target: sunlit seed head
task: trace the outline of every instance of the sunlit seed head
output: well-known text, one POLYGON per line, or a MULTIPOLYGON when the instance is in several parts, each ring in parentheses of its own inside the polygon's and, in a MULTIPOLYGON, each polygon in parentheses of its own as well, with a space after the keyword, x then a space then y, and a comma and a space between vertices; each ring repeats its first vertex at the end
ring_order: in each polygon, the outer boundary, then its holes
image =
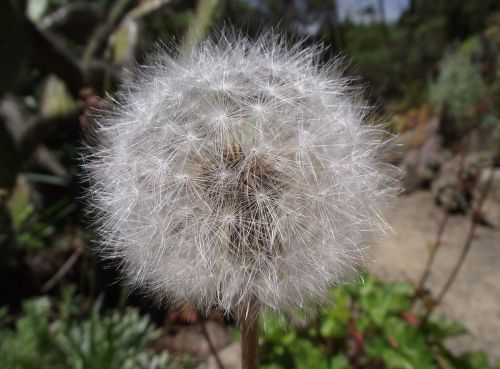
POLYGON ((118 258, 124 273, 133 286, 144 289, 159 300, 179 305, 188 303, 205 310, 218 306, 229 312, 248 308, 250 301, 255 300, 270 308, 287 313, 312 306, 326 297, 328 286, 341 282, 363 259, 362 251, 374 234, 387 228, 379 207, 397 191, 394 181, 379 160, 388 140, 381 128, 365 122, 366 108, 346 77, 342 77, 336 59, 324 65, 318 64, 321 47, 289 43, 273 33, 268 33, 253 41, 229 32, 215 39, 206 41, 181 60, 165 49, 152 56, 153 67, 143 68, 136 82, 124 87, 117 104, 100 118, 96 135, 97 145, 85 159, 85 168, 91 182, 89 200, 96 216, 103 254, 114 260, 118 258))

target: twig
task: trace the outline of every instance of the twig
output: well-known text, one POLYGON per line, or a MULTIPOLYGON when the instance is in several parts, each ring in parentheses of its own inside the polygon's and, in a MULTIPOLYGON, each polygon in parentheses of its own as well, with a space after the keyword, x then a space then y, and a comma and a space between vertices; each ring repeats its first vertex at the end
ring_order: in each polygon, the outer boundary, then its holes
POLYGON ((430 253, 429 254, 423 271, 420 279, 417 285, 413 299, 413 303, 420 297, 424 289, 425 283, 430 275, 431 270, 438 250, 442 243, 443 234, 448 222, 450 216, 450 212, 446 208, 443 212, 443 217, 439 224, 435 240, 431 245, 430 253))
POLYGON ((470 225, 468 234, 461 253, 459 258, 447 281, 438 295, 435 302, 440 303, 444 296, 451 286, 457 275, 462 265, 469 250, 475 235, 475 230, 478 224, 481 217, 481 210, 483 205, 492 186, 494 175, 494 170, 495 169, 491 168, 486 182, 481 192, 475 208, 472 211, 470 217, 470 225))
POLYGON ((203 319, 200 319, 200 324, 202 332, 209 346, 210 351, 216 362, 219 368, 220 369, 225 369, 225 368, 216 349, 211 340, 207 330, 206 329, 205 323, 203 319))
POLYGON ((151 0, 146 2, 142 2, 130 11, 129 14, 132 17, 137 19, 143 17, 167 4, 171 2, 173 0, 151 0))
POLYGON ((18 146, 19 153, 22 158, 28 158, 35 150, 44 139, 48 135, 55 130, 68 125, 75 125, 78 120, 78 111, 74 110, 64 114, 50 117, 40 116, 34 117, 30 123, 28 128, 19 141, 18 146))
MULTIPOLYGON (((430 275, 432 267, 434 263, 436 255, 442 244, 443 235, 447 225, 450 217, 450 211, 446 207, 443 211, 443 216, 441 221, 438 227, 436 237, 433 243, 429 254, 423 271, 416 288, 415 293, 412 299, 412 302, 415 303, 418 298, 421 297, 425 286, 425 284, 430 275)), ((456 182, 461 189, 461 185, 463 173, 465 168, 465 163, 469 145, 468 140, 460 156, 459 167, 456 176, 456 182)))
POLYGON ((110 35, 120 23, 127 13, 126 12, 132 0, 116 0, 113 4, 105 21, 96 28, 83 54, 82 62, 84 70, 88 69, 91 60, 96 56, 98 56, 102 53, 106 46, 110 35))
POLYGON ((67 181, 70 177, 70 173, 62 163, 58 159, 55 154, 44 145, 39 145, 33 154, 33 157, 38 164, 59 178, 64 185, 67 185, 67 181))
POLYGON ((32 59, 44 68, 50 71, 56 75, 66 83, 73 97, 77 97, 79 91, 82 87, 86 78, 83 70, 74 56, 51 35, 37 26, 27 19, 24 19, 23 22, 29 36, 30 42, 29 48, 32 59))
POLYGON ((66 274, 73 266, 76 263, 83 252, 84 248, 80 245, 75 248, 74 251, 58 271, 42 286, 41 290, 45 293, 47 292, 55 286, 66 274))
MULTIPOLYGON (((442 301, 445 295, 449 290, 456 278, 460 270, 471 247, 475 235, 475 231, 481 217, 481 210, 485 200, 492 186, 494 175, 494 169, 491 168, 485 184, 480 193, 479 198, 475 206, 470 215, 470 223, 468 233, 459 257, 453 269, 448 278, 435 300, 435 306, 439 305, 442 301)), ((429 309, 424 317, 424 321, 428 320, 428 319, 434 309, 429 309)))

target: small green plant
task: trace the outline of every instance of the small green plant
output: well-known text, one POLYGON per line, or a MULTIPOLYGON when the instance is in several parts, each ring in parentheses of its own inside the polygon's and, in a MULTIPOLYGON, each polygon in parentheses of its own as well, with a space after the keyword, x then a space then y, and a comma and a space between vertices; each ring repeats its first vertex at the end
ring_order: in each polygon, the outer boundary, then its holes
POLYGON ((76 211, 78 207, 72 199, 66 196, 62 196, 45 208, 40 208, 36 207, 32 197, 36 196, 32 187, 35 182, 54 183, 56 177, 31 173, 19 176, 16 184, 7 202, 7 207, 12 224, 12 229, 15 236, 15 240, 18 245, 28 253, 34 254, 43 252, 55 247, 68 243, 59 228, 59 223, 76 211))
POLYGON ((365 284, 336 287, 330 291, 335 305, 323 309, 317 319, 310 325, 295 329, 286 328, 282 320, 270 318, 263 324, 262 357, 264 369, 306 369, 310 368, 327 369, 367 368, 408 369, 448 368, 467 369, 484 369, 491 368, 484 353, 475 353, 458 356, 453 355, 444 345, 445 339, 466 333, 464 328, 456 323, 444 318, 436 317, 424 322, 411 311, 414 287, 407 283, 385 283, 365 274, 365 284))
MULTIPOLYGON (((500 63, 491 60, 481 62, 481 57, 487 58, 488 52, 479 36, 473 36, 463 41, 457 49, 444 55, 440 63, 437 79, 429 87, 429 96, 430 102, 437 112, 445 112, 449 119, 445 119, 446 127, 441 127, 442 131, 458 138, 463 137, 470 128, 478 127, 491 133, 492 137, 497 140, 500 135, 500 117, 498 109, 498 98, 500 90, 500 84, 495 76, 500 70, 500 63)), ((489 144, 493 147, 497 147, 496 142, 489 144)))
POLYGON ((440 65, 438 78, 430 87, 430 98, 432 103, 439 110, 444 103, 448 104, 451 113, 458 123, 462 124, 474 118, 476 114, 475 108, 485 96, 486 92, 486 87, 483 83, 479 68, 470 61, 470 57, 457 52, 448 54, 444 57, 440 65))
POLYGON ((0 323, 2 323, 0 346, 0 368, 11 369, 126 369, 162 369, 172 367, 167 353, 157 354, 147 349, 147 344, 159 335, 159 331, 152 325, 148 317, 140 316, 137 310, 129 308, 122 313, 115 311, 110 314, 101 314, 101 298, 96 301, 86 318, 79 310, 72 293, 67 293, 63 303, 57 309, 48 297, 36 298, 25 302, 23 308, 23 316, 16 321, 14 329, 7 328, 6 314, 0 314, 0 323), (53 319, 56 313, 59 319, 53 319))

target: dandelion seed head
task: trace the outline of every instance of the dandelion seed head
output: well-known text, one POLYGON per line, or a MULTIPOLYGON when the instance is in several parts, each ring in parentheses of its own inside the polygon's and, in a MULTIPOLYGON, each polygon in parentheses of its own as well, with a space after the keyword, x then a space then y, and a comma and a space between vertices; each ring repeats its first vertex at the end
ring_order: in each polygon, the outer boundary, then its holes
POLYGON ((216 305, 229 312, 247 308, 253 299, 277 311, 288 313, 311 306, 325 298, 329 286, 343 281, 363 260, 363 251, 373 236, 389 228, 380 213, 380 206, 398 191, 394 180, 380 160, 388 139, 381 128, 365 122, 367 109, 348 79, 342 76, 338 61, 320 64, 321 47, 289 43, 273 33, 268 33, 253 41, 239 35, 227 34, 204 42, 183 58, 173 56, 168 50, 161 50, 152 57, 151 66, 141 68, 138 80, 123 88, 117 101, 109 111, 97 119, 96 142, 84 165, 91 184, 88 197, 98 225, 100 250, 110 259, 117 260, 129 282, 160 300, 179 305, 188 303, 205 311, 216 305))

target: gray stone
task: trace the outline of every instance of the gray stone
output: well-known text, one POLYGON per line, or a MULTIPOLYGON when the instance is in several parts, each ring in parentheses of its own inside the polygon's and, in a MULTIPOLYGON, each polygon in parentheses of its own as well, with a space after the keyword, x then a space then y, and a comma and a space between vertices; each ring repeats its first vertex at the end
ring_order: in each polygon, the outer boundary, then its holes
MULTIPOLYGON (((175 336, 172 341, 173 350, 188 353, 197 358, 203 359, 207 357, 211 354, 210 347, 205 336, 202 332, 200 324, 198 324, 191 326, 187 326, 181 329, 175 336)), ((215 350, 219 350, 226 346, 229 342, 229 331, 222 325, 216 322, 210 321, 205 322, 205 328, 212 344, 215 350)))
POLYGON ((197 326, 192 326, 181 329, 173 339, 173 348, 177 351, 187 353, 197 358, 206 358, 210 353, 210 349, 208 344, 204 336, 199 330, 197 326))
POLYGON ((494 170, 493 179, 492 185, 483 205, 483 215, 487 223, 491 225, 496 228, 500 228, 500 169, 489 169, 482 172, 478 185, 480 189, 485 185, 488 175, 491 170, 494 170))
POLYGON ((403 146, 406 152, 399 166, 404 171, 403 183, 404 187, 407 192, 415 191, 423 185, 431 182, 440 163, 441 157, 441 137, 436 134, 437 128, 437 120, 432 120, 426 125, 403 133, 397 138, 395 143, 403 146))
MULTIPOLYGON (((222 363, 226 369, 241 369, 241 348, 239 342, 234 342, 219 352, 219 357, 222 363)), ((196 369, 220 369, 214 357, 212 355, 204 362, 199 365, 196 369)))
POLYGON ((222 325, 216 322, 212 321, 205 321, 205 328, 214 348, 217 350, 219 350, 226 346, 229 342, 229 337, 228 330, 222 325))

